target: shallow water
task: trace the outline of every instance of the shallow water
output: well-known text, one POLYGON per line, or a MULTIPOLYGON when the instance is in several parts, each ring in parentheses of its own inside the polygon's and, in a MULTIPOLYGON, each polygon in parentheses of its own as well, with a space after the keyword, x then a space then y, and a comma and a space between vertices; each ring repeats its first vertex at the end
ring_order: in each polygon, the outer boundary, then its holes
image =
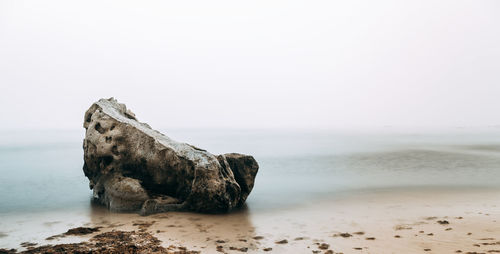
MULTIPOLYGON (((354 200, 372 193, 401 193, 409 198, 419 193, 454 193, 459 196, 469 193, 484 193, 497 193, 500 188, 500 131, 493 130, 478 132, 450 131, 438 133, 338 132, 272 131, 162 130, 172 138, 194 144, 216 154, 230 152, 253 154, 260 166, 253 191, 247 201, 247 207, 241 212, 233 214, 237 221, 249 221, 247 228, 265 228, 267 214, 280 214, 298 209, 321 209, 323 205, 335 203, 339 200, 354 200)), ((82 140, 84 133, 79 131, 18 131, 0 133, 0 247, 18 247, 19 243, 25 241, 42 242, 45 237, 65 232, 69 227, 85 225, 107 219, 123 218, 90 203, 91 191, 82 170, 83 160, 82 140)), ((221 220, 225 220, 226 216, 221 216, 221 220)))
MULTIPOLYGON (((500 131, 467 132, 459 131, 436 133, 399 133, 395 134, 358 132, 299 131, 187 130, 162 130, 171 138, 188 142, 214 153, 239 152, 253 155, 261 165, 254 189, 247 202, 249 211, 255 212, 306 205, 320 199, 344 195, 355 195, 359 192, 391 188, 438 188, 476 187, 497 188, 500 184, 500 131)), ((21 131, 0 133, 0 218, 8 219, 10 215, 46 211, 89 211, 91 191, 82 170, 83 160, 82 140, 84 135, 83 131, 21 131)))

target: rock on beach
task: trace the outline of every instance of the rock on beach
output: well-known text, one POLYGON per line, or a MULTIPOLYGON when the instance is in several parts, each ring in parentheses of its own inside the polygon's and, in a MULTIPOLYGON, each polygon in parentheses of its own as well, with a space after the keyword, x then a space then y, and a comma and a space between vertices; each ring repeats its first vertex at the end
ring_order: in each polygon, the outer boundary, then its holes
POLYGON ((86 112, 84 118, 85 138, 83 142, 84 158, 83 170, 90 183, 94 199, 111 210, 120 212, 137 211, 144 215, 161 212, 185 210, 210 213, 226 212, 243 205, 246 199, 252 190, 259 166, 257 162, 252 156, 234 153, 214 155, 205 150, 186 143, 178 142, 151 128, 148 124, 139 122, 134 114, 123 104, 117 102, 114 98, 97 100, 86 112))

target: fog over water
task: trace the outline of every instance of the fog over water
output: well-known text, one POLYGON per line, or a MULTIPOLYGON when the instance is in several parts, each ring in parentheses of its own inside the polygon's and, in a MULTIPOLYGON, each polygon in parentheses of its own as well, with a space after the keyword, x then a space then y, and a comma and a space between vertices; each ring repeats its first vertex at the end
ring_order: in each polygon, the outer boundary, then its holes
POLYGON ((370 128, 389 125, 404 128, 422 126, 428 127, 485 126, 500 124, 499 106, 500 78, 498 71, 500 64, 500 3, 496 1, 429 0, 404 2, 392 0, 374 1, 256 1, 245 3, 230 1, 151 1, 139 3, 135 1, 87 1, 78 3, 66 1, 22 1, 0 1, 0 113, 3 118, 0 129, 80 129, 84 111, 97 99, 112 96, 125 103, 144 121, 157 128, 276 128, 335 129, 370 128))
MULTIPOLYGON (((254 155, 260 165, 255 187, 247 202, 249 210, 255 212, 300 206, 341 195, 353 195, 357 192, 396 188, 498 188, 500 184, 500 131, 496 130, 480 133, 454 132, 429 134, 402 133, 398 134, 321 132, 224 130, 220 131, 192 130, 172 130, 163 130, 174 139, 185 141, 207 149, 213 153, 240 152, 254 155)), ((54 132, 50 131, 30 132, 2 132, 3 140, 18 140, 14 143, 5 142, 0 144, 0 186, 1 214, 42 211, 87 210, 90 206, 91 191, 82 170, 83 154, 81 142, 82 132, 54 132)))
POLYGON ((248 200, 248 211, 257 212, 300 206, 341 195, 353 195, 357 192, 407 188, 498 188, 500 181, 500 113, 500 74, 500 3, 496 1, 324 1, 254 1, 246 3, 230 1, 137 2, 129 1, 87 1, 78 3, 66 1, 0 1, 0 214, 6 222, 10 215, 41 211, 89 210, 91 191, 83 174, 83 114, 99 98, 114 97, 129 107, 139 119, 176 140, 190 143, 214 153, 237 152, 253 155, 261 165, 255 187, 248 200))

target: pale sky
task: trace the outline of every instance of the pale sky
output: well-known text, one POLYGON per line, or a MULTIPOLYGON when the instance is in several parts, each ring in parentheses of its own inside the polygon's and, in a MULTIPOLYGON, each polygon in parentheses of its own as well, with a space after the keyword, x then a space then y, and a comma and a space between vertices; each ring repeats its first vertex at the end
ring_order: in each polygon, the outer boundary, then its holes
POLYGON ((500 124, 500 1, 249 1, 0 1, 0 129, 81 129, 85 110, 97 99, 112 96, 127 104, 141 121, 147 122, 154 128, 336 128, 394 126, 487 126, 500 124))

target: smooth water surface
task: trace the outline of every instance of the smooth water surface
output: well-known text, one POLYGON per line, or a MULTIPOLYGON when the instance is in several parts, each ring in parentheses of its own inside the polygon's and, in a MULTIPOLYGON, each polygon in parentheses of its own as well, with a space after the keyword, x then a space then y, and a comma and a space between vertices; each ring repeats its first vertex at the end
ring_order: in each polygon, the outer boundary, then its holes
MULTIPOLYGON (((357 192, 391 188, 419 188, 500 187, 500 131, 472 132, 412 133, 408 132, 395 134, 351 132, 308 131, 190 130, 163 130, 170 138, 187 142, 206 149, 213 153, 239 152, 253 155, 261 165, 254 189, 247 202, 250 211, 255 212, 271 209, 283 209, 339 195, 353 195, 357 192)), ((83 131, 20 131, 0 133, 0 216, 40 211, 89 210, 91 191, 82 170, 83 160, 82 140, 84 135, 83 131)))

